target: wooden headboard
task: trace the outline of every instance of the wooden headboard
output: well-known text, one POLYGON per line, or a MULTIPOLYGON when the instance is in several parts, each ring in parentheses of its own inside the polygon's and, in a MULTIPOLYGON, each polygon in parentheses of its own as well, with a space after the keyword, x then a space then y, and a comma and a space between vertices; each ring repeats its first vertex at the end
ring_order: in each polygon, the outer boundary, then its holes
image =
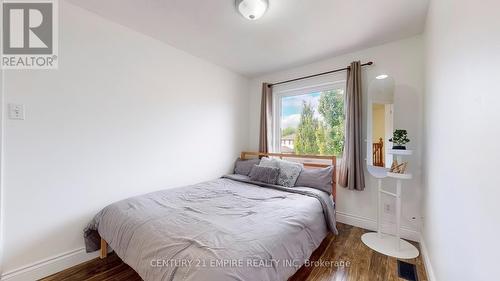
POLYGON ((240 158, 244 160, 252 158, 273 157, 277 157, 281 159, 287 158, 290 159, 294 159, 303 164, 305 168, 323 168, 331 166, 333 167, 332 182, 332 193, 334 201, 336 200, 336 156, 330 156, 308 155, 287 154, 279 153, 274 153, 252 152, 241 152, 240 158))

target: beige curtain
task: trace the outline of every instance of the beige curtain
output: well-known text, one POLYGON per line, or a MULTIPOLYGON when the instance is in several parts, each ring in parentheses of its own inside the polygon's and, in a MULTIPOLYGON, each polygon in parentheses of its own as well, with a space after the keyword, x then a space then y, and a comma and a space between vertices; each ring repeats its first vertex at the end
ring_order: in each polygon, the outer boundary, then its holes
POLYGON ((362 154, 362 121, 362 93, 361 70, 361 65, 358 60, 357 62, 352 62, 347 72, 347 80, 345 102, 345 139, 342 160, 339 171, 339 177, 338 181, 341 186, 346 187, 351 190, 363 190, 365 187, 364 173, 363 169, 364 165, 362 154))
POLYGON ((270 127, 272 123, 272 87, 268 87, 269 83, 263 83, 262 86, 261 110, 260 119, 260 123, 259 146, 259 151, 265 153, 269 152, 270 145, 269 140, 270 142, 270 132, 271 128, 270 127))

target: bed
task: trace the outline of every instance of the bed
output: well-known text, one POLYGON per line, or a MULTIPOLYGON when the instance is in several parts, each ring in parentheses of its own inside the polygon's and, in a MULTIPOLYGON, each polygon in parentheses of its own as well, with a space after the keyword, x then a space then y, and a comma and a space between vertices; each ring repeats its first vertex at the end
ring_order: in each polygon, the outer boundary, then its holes
MULTIPOLYGON (((84 231, 87 251, 101 250, 101 259, 106 257, 109 245, 123 261, 133 268, 146 281, 182 280, 288 280, 302 266, 329 233, 336 234, 334 201, 335 195, 335 176, 333 181, 331 194, 313 188, 297 186, 292 188, 252 181, 248 176, 231 174, 214 180, 184 187, 163 190, 123 200, 109 205, 97 214, 84 231)), ((245 159, 267 156, 303 162, 304 168, 313 169, 331 166, 335 169, 335 157, 248 152, 242 152, 240 158, 245 159)))

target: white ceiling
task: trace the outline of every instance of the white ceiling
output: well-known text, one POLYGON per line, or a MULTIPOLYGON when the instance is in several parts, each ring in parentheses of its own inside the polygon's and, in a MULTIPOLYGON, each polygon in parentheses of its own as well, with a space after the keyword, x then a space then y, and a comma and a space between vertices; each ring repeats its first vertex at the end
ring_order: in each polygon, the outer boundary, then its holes
POLYGON ((74 4, 87 9, 113 21, 167 43, 175 47, 247 76, 255 76, 260 74, 316 61, 327 57, 341 54, 418 34, 423 31, 426 17, 428 0, 270 0, 269 11, 258 21, 249 21, 240 16, 235 9, 234 0, 69 0, 74 4))

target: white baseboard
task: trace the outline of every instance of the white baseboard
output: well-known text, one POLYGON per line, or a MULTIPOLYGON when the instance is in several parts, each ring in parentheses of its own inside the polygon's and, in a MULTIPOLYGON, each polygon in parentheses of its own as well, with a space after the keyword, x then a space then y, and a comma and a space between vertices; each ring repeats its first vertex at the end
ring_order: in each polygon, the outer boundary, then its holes
POLYGON ((37 280, 76 265, 98 257, 98 251, 90 254, 86 253, 85 248, 81 248, 70 251, 33 263, 24 266, 1 274, 0 281, 28 281, 37 280))
MULTIPOLYGON (((337 211, 336 216, 337 221, 346 224, 366 229, 374 231, 378 230, 377 229, 377 221, 372 219, 353 215, 337 211)), ((404 227, 401 227, 401 237, 408 240, 419 242, 420 238, 420 234, 418 231, 404 227)), ((394 224, 389 227, 395 228, 394 224)))
MULTIPOLYGON (((57 255, 1 274, 0 281, 27 281, 36 280, 56 273, 68 268, 98 257, 98 252, 90 253, 91 254, 86 253, 84 248, 80 248, 57 255)), ((340 212, 337 212, 337 221, 342 223, 370 230, 376 230, 377 225, 376 221, 371 219, 357 216, 340 212)), ((420 241, 420 233, 414 230, 402 227, 401 232, 401 236, 406 239, 414 241, 420 241)), ((432 268, 428 259, 425 244, 421 243, 422 252, 430 281, 436 281, 430 277, 432 276, 432 268)))
POLYGON ((434 272, 430 259, 428 249, 424 239, 422 235, 421 235, 420 239, 420 243, 421 253, 424 263, 428 280, 431 281, 437 281, 434 272))

